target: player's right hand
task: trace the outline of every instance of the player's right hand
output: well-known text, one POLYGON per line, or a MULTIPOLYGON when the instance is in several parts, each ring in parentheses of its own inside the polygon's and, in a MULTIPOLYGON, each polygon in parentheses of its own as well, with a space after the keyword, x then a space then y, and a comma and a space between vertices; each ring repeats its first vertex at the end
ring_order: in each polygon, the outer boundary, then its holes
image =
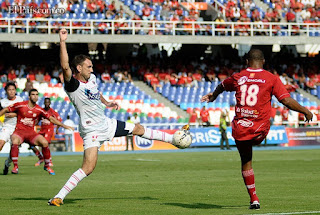
POLYGON ((312 121, 313 115, 313 113, 308 110, 308 113, 306 114, 305 115, 306 120, 304 121, 307 122, 312 121))
POLYGON ((60 41, 64 41, 63 42, 67 40, 68 31, 67 30, 63 28, 63 30, 62 28, 59 33, 60 39, 60 41))
POLYGON ((213 100, 213 93, 208 93, 208 94, 203 96, 200 100, 202 102, 212 102, 213 100))

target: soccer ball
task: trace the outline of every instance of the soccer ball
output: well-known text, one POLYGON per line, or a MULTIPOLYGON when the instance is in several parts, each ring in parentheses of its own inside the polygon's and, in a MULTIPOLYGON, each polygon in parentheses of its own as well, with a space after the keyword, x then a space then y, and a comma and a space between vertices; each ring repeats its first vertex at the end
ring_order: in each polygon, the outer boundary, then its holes
POLYGON ((192 141, 192 138, 190 134, 190 131, 186 130, 179 130, 175 132, 173 136, 173 140, 172 144, 178 148, 182 149, 187 148, 191 145, 192 141))

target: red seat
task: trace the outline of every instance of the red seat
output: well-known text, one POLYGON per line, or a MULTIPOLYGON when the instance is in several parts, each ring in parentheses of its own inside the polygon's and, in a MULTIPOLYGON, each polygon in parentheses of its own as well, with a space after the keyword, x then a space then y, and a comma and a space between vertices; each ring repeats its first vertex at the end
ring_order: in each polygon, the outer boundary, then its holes
POLYGON ((187 113, 189 113, 189 114, 193 112, 193 108, 187 108, 187 113))
POLYGON ((162 114, 158 112, 153 116, 156 117, 162 118, 162 114))
POLYGON ((135 108, 134 111, 136 113, 141 113, 141 110, 137 108, 135 108))
POLYGON ((123 100, 123 96, 121 95, 117 95, 115 99, 119 100, 123 100))

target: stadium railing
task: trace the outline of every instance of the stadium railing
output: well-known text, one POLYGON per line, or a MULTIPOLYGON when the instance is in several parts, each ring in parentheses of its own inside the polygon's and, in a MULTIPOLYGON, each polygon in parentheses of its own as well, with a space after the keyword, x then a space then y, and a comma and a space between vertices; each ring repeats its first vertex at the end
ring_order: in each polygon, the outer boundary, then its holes
POLYGON ((25 34, 38 33, 38 30, 42 30, 39 33, 46 34, 52 34, 52 30, 63 27, 69 30, 70 34, 104 34, 117 35, 117 34, 136 35, 162 35, 186 35, 225 36, 268 36, 272 37, 281 36, 306 36, 310 37, 315 36, 320 36, 320 23, 277 23, 267 22, 263 23, 249 22, 210 22, 206 21, 202 22, 182 21, 156 21, 134 20, 109 20, 67 19, 12 18, 0 18, 0 29, 2 33, 16 33, 16 29, 22 29, 25 34), (18 25, 12 24, 18 20, 21 20, 25 25, 18 25), (87 23, 87 26, 74 26, 74 23, 87 23), (64 26, 57 25, 57 23, 61 23, 64 22, 64 26), (101 22, 105 24, 105 26, 101 26, 101 22), (34 25, 34 22, 39 23, 38 25, 34 25), (103 33, 99 29, 104 31, 103 33))

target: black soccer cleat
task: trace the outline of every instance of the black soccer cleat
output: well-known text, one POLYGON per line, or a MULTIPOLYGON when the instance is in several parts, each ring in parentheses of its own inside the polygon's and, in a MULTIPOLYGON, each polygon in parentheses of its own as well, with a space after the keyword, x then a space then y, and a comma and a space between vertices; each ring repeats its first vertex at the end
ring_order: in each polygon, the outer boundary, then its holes
POLYGON ((250 204, 249 209, 256 210, 260 210, 260 203, 258 201, 254 201, 254 202, 251 203, 250 201, 250 204))
POLYGON ((10 162, 9 164, 8 160, 6 160, 5 163, 3 171, 3 175, 7 175, 9 170, 10 162))

